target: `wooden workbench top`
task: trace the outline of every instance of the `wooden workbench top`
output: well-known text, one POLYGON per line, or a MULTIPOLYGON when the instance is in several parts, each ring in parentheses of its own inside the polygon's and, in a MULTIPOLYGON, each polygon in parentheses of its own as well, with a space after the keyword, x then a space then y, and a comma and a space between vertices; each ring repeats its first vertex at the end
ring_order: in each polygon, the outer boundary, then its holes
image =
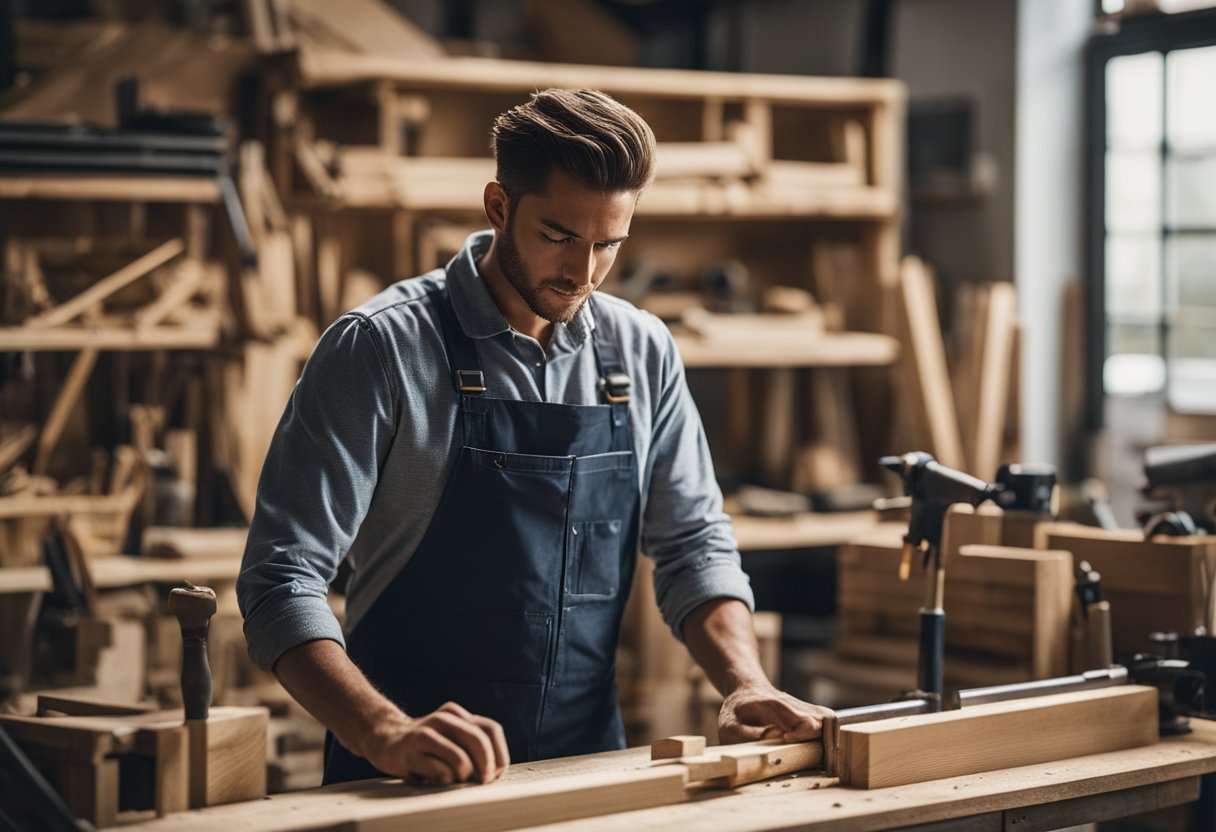
MULTIPOLYGON (((789 776, 732 790, 691 792, 687 803, 602 816, 536 828, 609 832, 629 832, 654 828, 746 832, 781 829, 846 830, 853 832, 890 829, 1122 791, 1146 789, 1216 771, 1216 724, 1193 719, 1193 734, 1166 739, 1153 746, 995 772, 870 791, 840 787, 835 779, 810 774, 789 776)), ((411 796, 425 791, 396 781, 364 781, 275 796, 264 800, 178 814, 138 826, 140 830, 188 830, 252 828, 261 830, 376 829, 411 796)), ((499 782, 520 784, 563 775, 600 773, 648 765, 648 749, 630 750, 512 766, 499 782)), ((495 785, 456 787, 491 790, 495 785)))

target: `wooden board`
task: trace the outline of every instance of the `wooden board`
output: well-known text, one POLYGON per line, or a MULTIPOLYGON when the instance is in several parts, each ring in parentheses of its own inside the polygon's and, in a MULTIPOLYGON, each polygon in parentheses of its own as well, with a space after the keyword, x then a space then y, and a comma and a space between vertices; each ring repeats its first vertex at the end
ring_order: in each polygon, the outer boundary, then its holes
POLYGON ((1109 531, 1075 524, 1057 523, 1038 525, 1038 544, 1072 552, 1075 561, 1087 560, 1101 576, 1102 596, 1111 603, 1112 640, 1116 658, 1148 649, 1147 635, 1153 631, 1172 630, 1185 636, 1204 624, 1204 614, 1216 569, 1216 537, 1158 537, 1146 542, 1135 530, 1109 531))
POLYGON ((927 444, 915 449, 931 452, 944 466, 961 469, 966 463, 947 365, 932 278, 924 264, 916 258, 908 257, 903 261, 895 304, 904 351, 900 377, 903 407, 899 415, 913 432, 912 442, 927 444))
MULTIPOLYGON (((967 544, 962 546, 946 567, 945 591, 947 668, 959 654, 978 654, 1025 663, 1034 679, 1066 674, 1073 559, 1067 552, 967 544)), ((858 541, 842 549, 838 557, 838 649, 846 656, 874 659, 873 655, 857 653, 854 646, 871 637, 902 638, 907 661, 915 661, 918 626, 917 611, 923 603, 923 575, 917 569, 909 582, 897 579, 902 546, 896 541, 877 538, 858 541)))
POLYGON ((266 794, 266 739, 269 714, 265 708, 227 708, 212 708, 207 720, 187 720, 190 754, 189 777, 190 807, 198 808, 260 798, 266 794))
POLYGON ((1117 687, 981 705, 959 711, 920 715, 845 727, 840 729, 841 783, 868 789, 896 786, 1149 745, 1158 741, 1157 690, 1151 687, 1121 686, 1117 687))

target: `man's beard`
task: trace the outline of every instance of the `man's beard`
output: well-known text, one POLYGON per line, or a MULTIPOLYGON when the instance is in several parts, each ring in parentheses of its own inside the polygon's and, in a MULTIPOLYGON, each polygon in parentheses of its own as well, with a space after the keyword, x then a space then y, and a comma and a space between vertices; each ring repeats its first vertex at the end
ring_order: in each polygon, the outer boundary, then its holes
POLYGON ((496 249, 499 268, 508 282, 535 315, 552 323, 568 324, 574 318, 587 302, 589 292, 574 308, 546 306, 546 292, 550 287, 565 292, 580 292, 582 287, 560 277, 540 280, 534 280, 520 258, 514 242, 514 211, 508 214, 508 220, 503 234, 498 236, 496 249))

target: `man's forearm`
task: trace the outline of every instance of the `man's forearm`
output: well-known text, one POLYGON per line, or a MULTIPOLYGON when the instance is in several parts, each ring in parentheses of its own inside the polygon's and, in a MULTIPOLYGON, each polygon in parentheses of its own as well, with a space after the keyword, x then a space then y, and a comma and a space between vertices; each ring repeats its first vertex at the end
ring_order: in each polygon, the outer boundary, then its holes
POLYGON ((302 644, 283 653, 274 666, 274 673, 286 690, 311 714, 330 730, 343 746, 360 756, 367 756, 366 747, 377 733, 384 734, 399 731, 410 719, 404 712, 377 690, 351 660, 340 645, 330 639, 319 639, 302 644))
POLYGON ((684 638, 690 652, 715 687, 724 697, 739 689, 769 687, 771 683, 761 665, 751 612, 745 604, 734 598, 720 598, 701 603, 685 618, 682 629, 684 638))

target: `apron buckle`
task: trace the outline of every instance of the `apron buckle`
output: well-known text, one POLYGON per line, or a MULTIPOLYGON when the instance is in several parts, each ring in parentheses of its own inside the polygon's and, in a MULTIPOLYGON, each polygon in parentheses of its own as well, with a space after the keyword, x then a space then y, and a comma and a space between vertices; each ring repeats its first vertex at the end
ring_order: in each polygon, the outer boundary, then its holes
POLYGON ((477 394, 484 393, 486 390, 483 371, 479 370, 456 370, 457 384, 458 388, 461 393, 473 393, 477 394))
POLYGON ((610 373, 600 381, 601 388, 605 394, 607 402, 613 404, 626 403, 630 401, 630 391, 631 383, 629 377, 624 373, 610 373))

